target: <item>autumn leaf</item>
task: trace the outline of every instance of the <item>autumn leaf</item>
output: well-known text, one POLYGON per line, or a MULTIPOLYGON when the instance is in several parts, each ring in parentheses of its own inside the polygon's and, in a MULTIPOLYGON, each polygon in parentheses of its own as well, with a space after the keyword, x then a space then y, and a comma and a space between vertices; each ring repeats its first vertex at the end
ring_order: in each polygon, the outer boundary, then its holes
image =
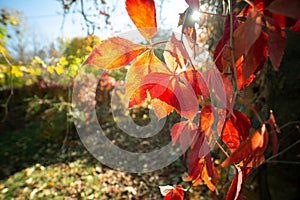
POLYGON ((125 81, 125 96, 129 97, 140 87, 143 77, 152 72, 168 72, 167 67, 164 63, 157 58, 153 51, 147 50, 140 55, 130 66, 126 74, 125 81))
POLYGON ((168 115, 175 109, 174 107, 168 104, 163 101, 160 101, 162 100, 155 98, 157 99, 152 99, 151 102, 151 106, 159 120, 168 115))
POLYGON ((251 83, 254 78, 256 73, 263 68, 264 64, 267 60, 268 52, 267 46, 268 42, 268 37, 266 33, 262 32, 261 33, 259 37, 255 42, 253 45, 246 54, 239 58, 236 62, 236 70, 238 82, 238 86, 239 90, 243 90, 243 87, 247 86, 251 83))
POLYGON ((221 74, 218 70, 214 69, 210 69, 201 74, 208 89, 208 93, 213 105, 218 104, 219 104, 223 107, 227 107, 230 108, 231 106, 230 107, 232 100, 232 85, 229 79, 225 75, 221 74))
POLYGON ((156 13, 155 4, 153 0, 126 0, 126 9, 128 13, 129 16, 133 22, 145 39, 150 40, 156 33, 157 24, 156 23, 156 13))
POLYGON ((182 151, 184 154, 189 147, 196 136, 197 128, 196 124, 193 123, 188 121, 182 121, 173 125, 170 132, 171 132, 172 140, 173 145, 174 145, 179 142, 181 146, 182 150, 182 151))
POLYGON ((207 143, 205 139, 205 135, 203 134, 201 134, 196 137, 195 138, 191 145, 187 158, 188 158, 188 175, 185 179, 185 181, 189 181, 196 180, 196 179, 201 173, 204 165, 202 160, 204 156, 209 153, 209 148, 207 143), (201 154, 200 152, 201 150, 201 154))
POLYGON ((266 25, 268 29, 267 32, 269 37, 268 40, 268 50, 270 59, 273 66, 274 70, 278 71, 284 52, 286 41, 286 37, 285 33, 276 22, 274 19, 266 16, 266 25))
POLYGON ((207 154, 203 157, 192 157, 192 155, 196 152, 194 152, 188 157, 189 161, 189 174, 185 181, 192 181, 192 185, 195 186, 199 185, 202 181, 204 182, 211 191, 215 191, 215 186, 218 176, 217 170, 216 170, 212 161, 209 153, 207 154), (190 158, 192 162, 190 162, 190 158))
POLYGON ((185 191, 181 185, 177 185, 175 189, 173 186, 159 186, 160 190, 162 195, 165 196, 164 199, 165 200, 183 200, 184 198, 184 191, 185 191))
POLYGON ((234 31, 233 36, 233 47, 235 59, 240 58, 243 54, 247 53, 252 46, 258 38, 260 36, 262 28, 262 21, 261 16, 257 10, 256 9, 252 9, 248 14, 246 22, 241 25, 234 31))
POLYGON ((151 99, 158 99, 162 101, 175 108, 178 113, 182 116, 192 121, 197 113, 198 109, 198 100, 191 86, 189 85, 185 85, 182 80, 180 76, 169 73, 153 72, 144 77, 140 87, 132 96, 129 103, 129 107, 142 103, 146 98, 148 93, 151 99))
MULTIPOLYGON (((220 72, 225 72, 225 71, 228 67, 227 63, 226 65, 224 59, 229 60, 230 54, 228 43, 230 36, 230 18, 228 14, 224 23, 223 31, 223 35, 217 44, 216 48, 214 52, 214 59, 215 63, 218 68, 220 72), (223 56, 223 54, 226 54, 226 56, 223 56)), ((239 24, 234 14, 233 16, 233 23, 232 28, 233 26, 233 31, 237 29, 239 25, 239 24)))
POLYGON ((167 65, 167 66, 171 68, 171 71, 176 71, 176 69, 180 69, 184 67, 187 62, 188 56, 187 52, 182 43, 176 38, 174 33, 173 33, 170 40, 166 45, 164 53, 163 53, 165 61, 167 65))
POLYGON ((247 166, 256 167, 260 165, 262 163, 263 159, 263 154, 267 146, 268 142, 268 133, 265 124, 263 124, 260 130, 258 130, 252 134, 249 138, 240 144, 240 146, 220 165, 223 167, 242 161, 243 161, 243 166, 247 166))
POLYGON ((141 53, 146 50, 146 46, 133 43, 130 41, 126 39, 118 37, 113 37, 103 41, 93 49, 91 53, 88 57, 84 64, 87 64, 96 66, 102 69, 106 69, 106 70, 122 68, 128 64, 134 59, 141 53))
POLYGON ((226 120, 221 134, 221 138, 223 141, 227 146, 231 152, 235 151, 238 146, 239 146, 241 141, 246 139, 248 135, 250 128, 250 121, 247 117, 247 116, 240 112, 236 110, 234 110, 232 115, 226 120))
POLYGON ((300 5, 300 1, 298 0, 289 0, 288 2, 285 0, 276 0, 266 7, 267 11, 268 10, 275 13, 282 14, 282 15, 297 19, 300 18, 300 11, 299 13, 300 5))
POLYGON ((180 76, 183 77, 187 84, 191 85, 196 95, 203 96, 204 100, 207 100, 209 97, 208 89, 205 81, 200 72, 195 70, 185 70, 187 71, 181 72, 180 76))

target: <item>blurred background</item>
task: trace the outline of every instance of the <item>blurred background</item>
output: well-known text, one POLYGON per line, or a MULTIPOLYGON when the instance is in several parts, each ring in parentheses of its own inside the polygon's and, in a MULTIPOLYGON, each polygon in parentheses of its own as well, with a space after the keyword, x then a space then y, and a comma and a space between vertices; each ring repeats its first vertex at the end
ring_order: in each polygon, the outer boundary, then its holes
MULTIPOLYGON (((72 87, 73 80, 81 66, 95 45, 107 38, 136 29, 127 14, 124 0, 0 0, 0 169, 0 199, 163 199, 157 186, 179 184, 189 187, 182 179, 187 174, 186 158, 183 157, 168 167, 151 173, 141 174, 130 174, 110 169, 100 163, 87 152, 80 141, 73 123, 73 116, 71 107, 72 87)), ((299 107, 300 77, 300 35, 287 31, 287 47, 279 72, 274 72, 270 63, 259 73, 251 86, 244 91, 246 95, 265 120, 268 116, 269 110, 273 110, 281 130, 279 137, 279 154, 251 172, 242 191, 249 199, 297 199, 300 195, 299 191, 300 139, 300 111, 299 107)), ((158 136, 145 140, 134 140, 121 131, 113 121, 110 108, 110 94, 116 84, 124 80, 126 68, 105 73, 100 79, 97 90, 96 107, 99 121, 108 137, 123 148, 133 151, 149 151, 167 144, 170 140, 169 131, 171 125, 179 120, 175 112, 168 117, 166 125, 158 136)), ((223 28, 223 19, 212 15, 204 15, 199 18, 197 29, 199 41, 207 55, 212 55, 214 48, 222 34, 223 28)), ((181 26, 178 27, 179 13, 183 13, 188 6, 184 1, 161 0, 155 2, 159 29, 181 32, 181 26)), ((214 149, 215 164, 220 175, 217 185, 219 196, 214 195, 203 185, 192 188, 186 199, 222 199, 226 193, 232 174, 232 169, 223 169, 219 167, 222 157, 218 151, 214 149)), ((146 104, 129 112, 137 124, 141 125, 149 123, 149 110, 146 104)), ((223 1, 206 0, 202 2, 201 9, 214 13, 223 13, 223 1)), ((251 119, 253 127, 259 126, 251 111, 243 106, 243 102, 237 102, 237 107, 251 119)), ((266 158, 271 157, 271 148, 266 151, 266 158)), ((100 69, 91 69, 90 73, 97 74, 100 69)), ((164 31, 156 37, 160 39, 164 37, 164 31)))

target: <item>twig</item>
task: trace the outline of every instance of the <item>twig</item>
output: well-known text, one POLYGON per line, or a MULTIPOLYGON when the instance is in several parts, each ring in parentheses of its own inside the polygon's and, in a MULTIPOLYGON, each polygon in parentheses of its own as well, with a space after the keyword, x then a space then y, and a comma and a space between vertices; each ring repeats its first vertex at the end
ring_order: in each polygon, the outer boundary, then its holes
POLYGON ((217 140, 216 143, 221 150, 226 156, 228 159, 229 155, 217 140))
POLYGON ((286 128, 288 126, 296 124, 300 124, 300 121, 292 121, 288 122, 280 127, 278 128, 281 129, 286 128))
POLYGON ((4 116, 2 120, 1 119, 2 124, 6 119, 8 114, 8 105, 11 99, 14 94, 13 87, 14 87, 13 82, 12 69, 12 65, 5 55, 5 54, 1 48, 1 53, 3 57, 8 65, 10 69, 9 68, 10 74, 10 93, 4 105, 3 106, 5 110, 4 116))
POLYGON ((229 6, 230 22, 230 38, 229 43, 231 55, 232 68, 230 69, 233 70, 234 77, 234 81, 233 82, 235 83, 234 87, 235 85, 235 90, 238 91, 238 82, 237 77, 236 66, 234 54, 233 43, 233 9, 232 0, 229 0, 228 2, 229 4, 228 8, 229 6))
POLYGON ((199 10, 201 11, 199 12, 205 14, 219 17, 224 18, 226 18, 226 15, 222 15, 208 12, 204 11, 199 10))
POLYGON ((291 164, 300 165, 300 162, 294 161, 289 161, 279 160, 275 160, 273 161, 265 161, 265 163, 271 163, 286 164, 291 164))
POLYGON ((294 143, 285 149, 278 153, 270 157, 266 160, 265 161, 265 162, 269 161, 274 158, 277 157, 282 154, 289 150, 295 146, 299 143, 300 143, 300 139, 298 140, 294 143))

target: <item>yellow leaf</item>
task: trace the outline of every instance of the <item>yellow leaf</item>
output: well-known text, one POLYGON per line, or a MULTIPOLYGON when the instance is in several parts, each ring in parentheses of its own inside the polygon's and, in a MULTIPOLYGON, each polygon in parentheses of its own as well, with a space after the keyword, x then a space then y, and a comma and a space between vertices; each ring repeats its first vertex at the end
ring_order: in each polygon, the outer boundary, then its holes
POLYGON ((84 64, 88 64, 96 66, 102 69, 106 69, 106 70, 122 68, 128 64, 147 48, 146 46, 138 44, 136 44, 126 39, 118 37, 114 37, 103 41, 98 45, 94 48, 92 52, 84 63, 84 64))

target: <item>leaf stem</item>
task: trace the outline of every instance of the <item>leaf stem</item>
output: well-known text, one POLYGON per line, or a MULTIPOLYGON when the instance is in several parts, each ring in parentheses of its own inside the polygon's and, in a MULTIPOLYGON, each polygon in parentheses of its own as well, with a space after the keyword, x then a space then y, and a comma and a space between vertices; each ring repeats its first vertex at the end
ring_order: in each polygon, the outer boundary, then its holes
POLYGON ((169 41, 164 40, 166 41, 159 41, 151 44, 150 46, 153 47, 158 45, 167 43, 169 41))

